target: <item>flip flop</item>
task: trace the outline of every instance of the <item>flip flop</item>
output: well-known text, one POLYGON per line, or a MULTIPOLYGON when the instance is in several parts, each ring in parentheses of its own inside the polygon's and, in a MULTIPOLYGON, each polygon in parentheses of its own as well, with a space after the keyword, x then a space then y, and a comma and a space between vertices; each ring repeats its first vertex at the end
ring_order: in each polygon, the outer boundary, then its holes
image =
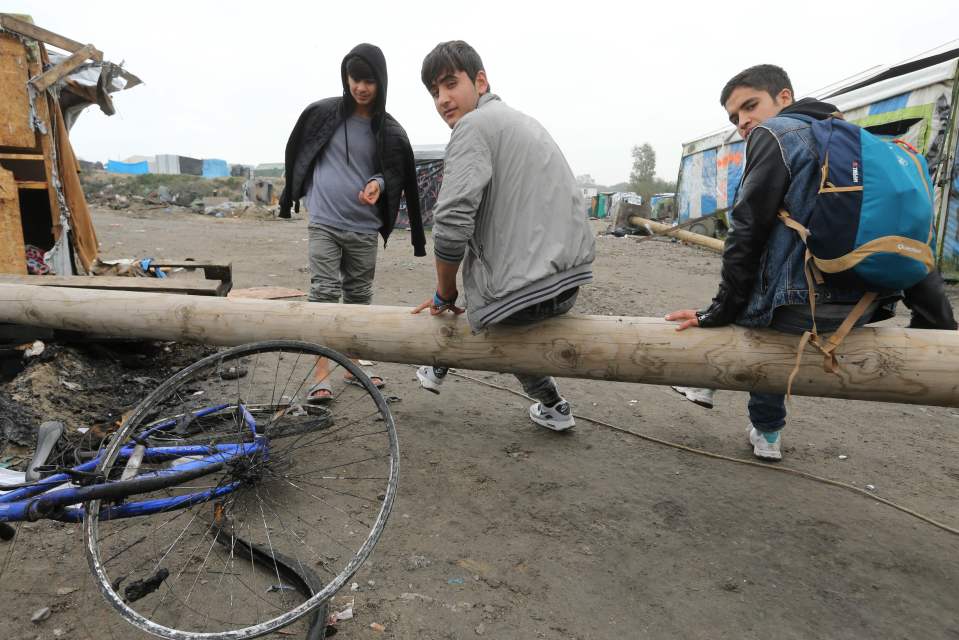
MULTIPOLYGON (((364 371, 370 379, 376 389, 381 389, 385 387, 385 382, 383 378, 370 371, 364 371)), ((361 387, 364 386, 351 375, 344 376, 344 381, 348 384, 361 387)))
POLYGON ((307 403, 316 405, 329 403, 333 398, 333 392, 329 383, 324 381, 312 384, 307 391, 306 401, 307 403), (322 391, 326 391, 326 395, 315 395, 322 391))

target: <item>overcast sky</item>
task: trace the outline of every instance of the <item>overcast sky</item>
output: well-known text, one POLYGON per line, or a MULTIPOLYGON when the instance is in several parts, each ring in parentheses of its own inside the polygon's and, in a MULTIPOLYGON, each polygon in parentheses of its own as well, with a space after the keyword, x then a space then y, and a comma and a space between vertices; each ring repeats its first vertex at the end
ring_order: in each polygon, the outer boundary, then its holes
POLYGON ((341 93, 339 68, 342 57, 357 43, 367 41, 383 48, 389 71, 388 110, 403 124, 413 144, 445 143, 450 135, 418 77, 423 56, 440 40, 464 39, 481 53, 493 90, 507 103, 535 117, 553 134, 576 174, 588 173, 604 185, 628 179, 632 145, 649 141, 656 150, 658 176, 675 180, 682 143, 727 124, 717 96, 726 80, 744 67, 768 61, 786 67, 800 95, 876 65, 892 63, 959 37, 959 1, 934 0, 917 3, 888 2, 779 3, 759 2, 643 2, 596 0, 576 3, 472 2, 254 2, 137 2, 28 2, 12 0, 3 11, 32 14, 36 24, 81 42, 90 42, 144 80, 145 84, 113 96, 118 113, 108 119, 94 106, 84 112, 70 135, 78 156, 91 160, 123 159, 132 155, 176 154, 251 164, 282 161, 285 142, 299 112, 312 101, 341 93))

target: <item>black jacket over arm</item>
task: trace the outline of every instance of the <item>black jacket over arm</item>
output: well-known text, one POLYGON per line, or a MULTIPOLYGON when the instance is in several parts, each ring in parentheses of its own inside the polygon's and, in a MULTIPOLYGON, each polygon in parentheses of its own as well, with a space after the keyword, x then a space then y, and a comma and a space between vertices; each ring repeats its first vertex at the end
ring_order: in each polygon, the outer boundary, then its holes
POLYGON ((356 47, 344 58, 341 69, 344 92, 342 97, 329 98, 313 103, 304 110, 290 134, 285 153, 286 184, 280 198, 280 217, 289 217, 291 209, 299 207, 299 201, 308 191, 315 163, 319 155, 337 129, 355 109, 355 102, 350 94, 346 77, 346 61, 355 55, 363 58, 373 70, 377 80, 377 97, 371 124, 376 142, 376 168, 384 177, 385 189, 377 203, 377 209, 381 222, 379 231, 385 244, 395 225, 401 197, 405 194, 409 219, 414 256, 425 256, 425 238, 417 186, 416 169, 411 145, 404 129, 385 109, 387 89, 387 77, 385 59, 381 51, 373 45, 361 44, 356 47))

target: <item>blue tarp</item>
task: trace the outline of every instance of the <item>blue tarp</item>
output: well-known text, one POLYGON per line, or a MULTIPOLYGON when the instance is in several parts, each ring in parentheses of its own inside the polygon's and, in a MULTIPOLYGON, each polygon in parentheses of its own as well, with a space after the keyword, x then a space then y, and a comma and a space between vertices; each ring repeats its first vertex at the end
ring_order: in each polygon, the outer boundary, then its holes
POLYGON ((111 173, 138 175, 146 174, 149 173, 148 161, 144 161, 133 163, 126 163, 117 161, 109 160, 107 164, 106 170, 111 173))
POLYGON ((202 175, 206 178, 211 178, 230 177, 230 168, 228 164, 225 160, 215 159, 204 159, 202 162, 202 175))

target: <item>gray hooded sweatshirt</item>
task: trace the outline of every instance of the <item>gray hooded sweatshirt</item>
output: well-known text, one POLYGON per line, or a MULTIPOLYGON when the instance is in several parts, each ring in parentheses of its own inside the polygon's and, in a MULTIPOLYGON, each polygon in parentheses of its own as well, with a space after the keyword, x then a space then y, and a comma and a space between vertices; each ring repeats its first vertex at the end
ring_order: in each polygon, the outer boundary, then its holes
POLYGON ((436 258, 451 263, 463 262, 463 284, 469 322, 474 333, 520 310, 591 281, 595 241, 588 225, 582 193, 563 154, 548 132, 534 119, 510 107, 493 94, 483 94, 476 109, 462 117, 454 127, 446 152, 443 182, 434 211, 433 234, 436 258))

